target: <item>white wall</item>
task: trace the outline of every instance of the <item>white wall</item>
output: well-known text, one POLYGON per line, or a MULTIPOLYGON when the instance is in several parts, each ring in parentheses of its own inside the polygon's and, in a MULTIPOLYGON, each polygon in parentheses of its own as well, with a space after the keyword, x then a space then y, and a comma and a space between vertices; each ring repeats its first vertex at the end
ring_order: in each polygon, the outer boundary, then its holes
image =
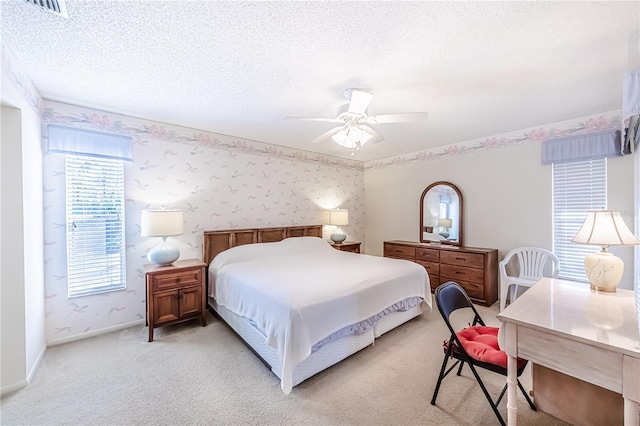
POLYGON ((46 348, 45 331, 44 253, 43 244, 44 239, 43 230, 43 179, 41 133, 41 119, 39 114, 32 110, 22 109, 22 151, 23 163, 22 170, 23 204, 24 271, 25 293, 25 324, 26 332, 28 380, 30 381, 46 348))
MULTIPOLYGON (((500 260, 512 248, 529 245, 552 248, 552 167, 540 165, 541 144, 534 141, 527 143, 508 145, 503 148, 480 149, 467 153, 460 151, 454 155, 444 155, 439 159, 407 162, 403 165, 383 167, 365 167, 366 254, 382 255, 383 241, 392 239, 419 240, 419 201, 423 190, 434 181, 448 181, 454 183, 462 192, 464 204, 464 245, 498 249, 500 260)), ((633 160, 631 156, 608 159, 608 207, 626 212, 633 212, 633 160)), ((615 247, 610 250, 623 259, 626 269, 619 288, 633 289, 633 249, 628 247, 623 248, 615 247)), ((625 217, 629 227, 633 226, 632 216, 625 217)), ((491 139, 504 139, 501 135, 491 139)))
POLYGON ((23 251, 22 187, 20 179, 15 177, 22 175, 21 130, 21 114, 19 109, 2 106, 2 123, 1 165, 0 192, 2 209, 1 220, 1 295, 1 360, 2 364, 0 380, 3 391, 19 388, 27 385, 25 318, 25 289, 23 251))
POLYGON ((30 108, 20 109, 2 106, 2 181, 2 261, 1 265, 2 283, 1 287, 2 303, 2 393, 24 386, 31 379, 46 348, 44 336, 44 311, 42 209, 42 175, 40 141, 40 117, 30 108))
POLYGON ((1 192, 0 198, 2 206, 1 233, 1 272, 2 280, 0 285, 2 333, 0 337, 2 370, 0 392, 4 393, 24 386, 31 380, 46 349, 44 326, 45 321, 43 273, 44 269, 43 247, 42 160, 41 144, 40 97, 28 78, 15 61, 10 50, 3 44, 1 101, 2 101, 1 192))

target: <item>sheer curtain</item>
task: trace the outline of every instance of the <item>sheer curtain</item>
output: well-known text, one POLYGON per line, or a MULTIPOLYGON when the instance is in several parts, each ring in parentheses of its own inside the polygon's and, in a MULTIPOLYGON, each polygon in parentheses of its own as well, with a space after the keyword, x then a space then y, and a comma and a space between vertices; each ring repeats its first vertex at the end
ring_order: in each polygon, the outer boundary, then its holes
MULTIPOLYGON (((634 167, 634 222, 635 234, 636 236, 640 235, 640 154, 635 154, 634 167)), ((635 246, 634 255, 635 260, 634 277, 634 287, 636 302, 636 310, 639 330, 640 332, 640 246, 635 246)))
MULTIPOLYGON (((632 153, 640 141, 640 68, 626 73, 623 80, 623 105, 622 112, 623 134, 621 145, 623 154, 632 153)), ((634 224, 636 236, 640 235, 640 155, 636 153, 634 163, 634 224)), ((636 246, 634 253, 634 286, 638 324, 640 331, 640 246, 636 246)))

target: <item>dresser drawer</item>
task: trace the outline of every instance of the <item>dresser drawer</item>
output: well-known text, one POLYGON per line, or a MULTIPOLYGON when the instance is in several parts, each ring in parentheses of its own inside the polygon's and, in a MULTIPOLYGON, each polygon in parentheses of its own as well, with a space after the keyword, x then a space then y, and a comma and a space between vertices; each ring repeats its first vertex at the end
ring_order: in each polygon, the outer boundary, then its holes
POLYGON ((431 262, 440 263, 440 251, 438 250, 422 248, 416 248, 416 259, 431 262))
POLYGON ((428 262, 420 260, 415 260, 415 262, 423 266, 426 270, 430 277, 431 276, 438 276, 440 273, 440 264, 438 263, 428 262))
POLYGON ((169 290, 170 289, 192 285, 201 285, 203 277, 202 276, 202 269, 195 270, 192 270, 153 275, 152 282, 153 291, 169 290))
POLYGON ((384 243, 384 256, 389 257, 393 257, 406 258, 415 259, 416 249, 413 247, 390 244, 384 243))
POLYGON ((477 283, 461 280, 452 279, 450 278, 440 277, 440 283, 443 284, 449 281, 453 281, 460 285, 465 291, 469 296, 470 298, 475 299, 484 300, 484 285, 481 283, 477 283))
POLYGON ((442 251, 440 259, 440 262, 444 264, 456 265, 465 266, 473 268, 484 268, 484 256, 481 254, 461 252, 456 252, 442 251))
POLYGON ((469 281, 481 284, 484 282, 484 270, 480 269, 471 268, 451 265, 445 264, 440 264, 440 273, 441 277, 445 277, 457 282, 459 280, 469 281))

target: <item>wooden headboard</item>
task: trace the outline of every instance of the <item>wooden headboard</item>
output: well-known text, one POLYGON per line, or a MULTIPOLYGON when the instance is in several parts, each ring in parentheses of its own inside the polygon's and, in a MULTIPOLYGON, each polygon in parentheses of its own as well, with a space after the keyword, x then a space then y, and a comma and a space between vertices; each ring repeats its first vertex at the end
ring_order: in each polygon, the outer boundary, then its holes
POLYGON ((301 226, 270 228, 242 229, 207 231, 204 232, 203 250, 203 260, 207 265, 212 261, 215 256, 221 252, 233 247, 246 244, 270 242, 277 242, 289 237, 313 236, 322 238, 322 225, 311 225, 309 226, 301 226))

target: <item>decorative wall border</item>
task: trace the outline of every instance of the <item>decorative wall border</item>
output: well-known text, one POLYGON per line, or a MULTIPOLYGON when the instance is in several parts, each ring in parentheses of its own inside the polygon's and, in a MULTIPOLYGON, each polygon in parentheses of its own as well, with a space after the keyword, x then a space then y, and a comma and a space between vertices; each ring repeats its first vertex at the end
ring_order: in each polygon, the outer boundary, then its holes
POLYGON ((351 160, 283 147, 276 145, 169 124, 131 117, 53 101, 46 100, 42 115, 43 122, 61 124, 70 126, 133 136, 134 141, 147 140, 155 140, 189 145, 198 147, 223 150, 233 153, 239 153, 279 159, 362 171, 364 162, 351 160))
POLYGON ((6 76, 12 83, 32 109, 39 115, 42 111, 43 101, 41 97, 30 79, 24 71, 12 51, 4 40, 0 36, 0 45, 2 74, 6 76))
POLYGON ((380 169, 436 160, 440 159, 505 148, 531 143, 566 137, 572 135, 588 134, 605 130, 619 130, 621 125, 621 110, 614 110, 597 115, 581 117, 581 118, 554 123, 540 127, 534 127, 485 138, 480 138, 467 141, 414 152, 384 159, 365 162, 364 170, 380 169))

